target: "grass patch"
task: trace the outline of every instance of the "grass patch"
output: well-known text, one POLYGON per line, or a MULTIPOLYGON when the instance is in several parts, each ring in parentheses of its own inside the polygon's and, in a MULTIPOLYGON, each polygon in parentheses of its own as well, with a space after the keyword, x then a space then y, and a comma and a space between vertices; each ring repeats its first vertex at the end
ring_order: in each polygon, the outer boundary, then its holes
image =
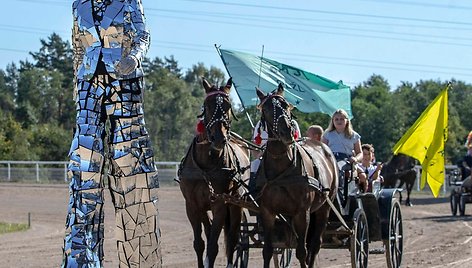
POLYGON ((0 234, 8 233, 13 232, 23 231, 28 229, 28 228, 27 224, 23 224, 7 223, 0 222, 0 234))

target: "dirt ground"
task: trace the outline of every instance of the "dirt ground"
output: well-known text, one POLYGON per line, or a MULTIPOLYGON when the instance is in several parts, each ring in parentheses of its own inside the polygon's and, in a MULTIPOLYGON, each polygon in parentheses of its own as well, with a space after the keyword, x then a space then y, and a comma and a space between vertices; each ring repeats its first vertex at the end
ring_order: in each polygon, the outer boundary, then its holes
MULTIPOLYGON (((59 267, 61 260, 61 251, 68 194, 67 185, 38 185, 8 184, 2 183, 0 187, 0 222, 28 223, 28 213, 31 213, 31 228, 27 231, 0 235, 0 267, 59 267)), ((451 217, 448 198, 433 198, 428 195, 418 194, 412 197, 413 207, 402 206, 404 233, 404 250, 402 267, 468 267, 472 262, 472 205, 468 204, 465 217, 451 217)), ((184 200, 177 186, 161 187, 159 207, 162 236, 162 250, 164 267, 173 268, 183 268, 196 267, 195 257, 192 247, 192 231, 185 214, 184 200)), ((105 267, 118 267, 114 238, 114 218, 111 200, 108 195, 105 207, 105 267)), ((349 251, 341 249, 335 250, 322 249, 317 260, 317 267, 349 267, 350 261, 349 251)), ((258 249, 251 250, 249 267, 261 267, 262 252, 258 249)), ((369 267, 386 267, 384 255, 369 255, 369 267)), ((216 267, 224 267, 224 252, 221 247, 216 267)), ((292 261, 292 267, 300 267, 294 257, 292 261)))

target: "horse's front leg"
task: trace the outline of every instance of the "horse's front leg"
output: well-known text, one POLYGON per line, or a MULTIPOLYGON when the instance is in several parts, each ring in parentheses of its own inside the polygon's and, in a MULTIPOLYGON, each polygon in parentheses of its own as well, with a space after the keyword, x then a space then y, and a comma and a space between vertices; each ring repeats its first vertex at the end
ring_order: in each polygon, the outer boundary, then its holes
POLYGON ((212 206, 213 221, 211 226, 211 230, 209 239, 207 243, 207 258, 205 262, 205 268, 213 268, 219 250, 218 247, 218 240, 222 230, 227 214, 227 208, 223 201, 216 201, 212 206))
POLYGON ((234 205, 229 205, 229 220, 230 221, 226 220, 225 228, 226 248, 227 264, 227 268, 233 268, 233 257, 235 248, 239 238, 241 221, 242 215, 242 208, 234 205))
POLYGON ((405 205, 409 206, 413 206, 410 200, 410 196, 412 189, 414 185, 414 181, 413 179, 413 183, 408 183, 406 184, 407 192, 407 197, 405 201, 405 205))
POLYGON ((306 246, 306 241, 307 227, 309 223, 310 219, 310 211, 308 208, 307 210, 300 213, 295 216, 292 220, 293 224, 297 237, 297 241, 296 256, 300 263, 300 267, 302 268, 306 268, 306 259, 307 255, 306 246))
POLYGON ((194 239, 193 243, 193 247, 197 256, 197 260, 198 268, 204 268, 203 259, 204 247, 205 249, 204 241, 201 236, 202 234, 202 217, 201 211, 197 208, 195 208, 195 204, 191 204, 190 202, 186 202, 186 213, 193 230, 194 239))
POLYGON ((263 256, 264 262, 264 268, 269 268, 270 266, 270 262, 273 254, 272 235, 275 223, 275 215, 271 213, 267 210, 265 209, 261 209, 261 216, 263 228, 264 236, 263 256))
POLYGON ((322 238, 324 231, 325 231, 329 216, 330 206, 326 203, 316 211, 311 214, 307 240, 307 248, 308 252, 307 259, 307 264, 309 268, 313 268, 316 257, 320 250, 322 242, 322 238))

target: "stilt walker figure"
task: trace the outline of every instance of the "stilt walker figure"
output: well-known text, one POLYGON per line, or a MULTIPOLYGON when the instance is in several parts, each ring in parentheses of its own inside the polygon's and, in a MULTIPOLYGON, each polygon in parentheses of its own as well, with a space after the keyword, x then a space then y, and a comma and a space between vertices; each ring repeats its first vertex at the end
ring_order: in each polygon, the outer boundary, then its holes
POLYGON ((69 155, 68 176, 70 180, 70 193, 63 252, 63 267, 103 267, 104 211, 104 162, 108 163, 108 185, 115 210, 119 267, 162 267, 162 261, 160 251, 160 234, 157 205, 159 184, 150 141, 145 125, 143 110, 143 71, 141 63, 150 43, 150 35, 146 28, 141 0, 74 0, 73 5, 73 30, 72 41, 74 52, 75 89, 74 96, 77 111, 76 128, 69 155), (106 140, 108 145, 105 153, 106 140))

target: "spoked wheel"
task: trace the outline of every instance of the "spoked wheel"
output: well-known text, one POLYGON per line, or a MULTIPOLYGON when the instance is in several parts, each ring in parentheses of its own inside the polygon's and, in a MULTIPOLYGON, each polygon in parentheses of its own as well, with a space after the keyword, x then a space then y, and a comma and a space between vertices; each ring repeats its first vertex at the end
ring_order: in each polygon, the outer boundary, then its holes
POLYGON ((357 209, 354 214, 354 224, 352 229, 353 231, 350 241, 351 264, 353 268, 363 268, 367 267, 368 263, 369 245, 369 236, 367 220, 365 213, 362 209, 357 209))
POLYGON ((450 197, 450 202, 451 212, 453 216, 456 216, 457 212, 458 204, 457 204, 458 199, 455 193, 455 191, 452 191, 450 197))
POLYGON ((392 202, 389 224, 389 233, 388 240, 385 240, 384 242, 386 249, 386 259, 388 268, 399 268, 401 265, 403 249, 403 233, 402 218, 400 204, 395 198, 392 202))
POLYGON ((241 221, 241 224, 239 240, 237 244, 235 249, 236 255, 234 259, 233 267, 238 268, 246 268, 248 267, 249 255, 249 240, 250 242, 249 233, 249 229, 248 224, 247 217, 246 213, 243 213, 241 221))
POLYGON ((275 268, 290 268, 290 265, 292 257, 293 249, 289 248, 285 248, 287 249, 280 249, 276 252, 275 250, 274 253, 273 258, 274 260, 274 264, 275 268))
POLYGON ((464 216, 465 214, 465 210, 466 196, 465 196, 462 194, 461 193, 459 200, 459 208, 460 216, 464 216))

